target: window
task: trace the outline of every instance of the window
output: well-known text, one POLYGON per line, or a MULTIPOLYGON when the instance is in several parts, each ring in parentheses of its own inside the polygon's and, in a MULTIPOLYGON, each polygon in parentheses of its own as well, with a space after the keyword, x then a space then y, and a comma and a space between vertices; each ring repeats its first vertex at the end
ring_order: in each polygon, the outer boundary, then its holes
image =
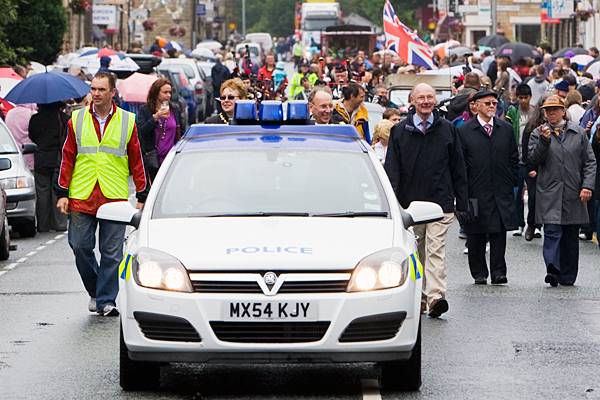
POLYGON ((18 150, 13 139, 11 134, 7 127, 3 124, 0 124, 0 154, 17 154, 18 150))
POLYGON ((541 26, 539 25, 519 24, 514 25, 516 42, 518 41, 536 46, 540 43, 541 39, 541 26))
POLYGON ((152 218, 168 218, 230 214, 263 213, 306 213, 311 214, 357 212, 388 212, 388 203, 367 153, 324 151, 314 151, 269 148, 264 150, 207 151, 184 153, 177 155, 160 189, 152 218))

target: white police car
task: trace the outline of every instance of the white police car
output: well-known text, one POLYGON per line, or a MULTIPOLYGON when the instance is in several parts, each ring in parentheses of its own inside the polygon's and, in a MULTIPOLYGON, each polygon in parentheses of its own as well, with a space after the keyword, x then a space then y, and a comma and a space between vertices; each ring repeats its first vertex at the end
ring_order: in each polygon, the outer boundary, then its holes
MULTIPOLYGON (((169 154, 155 180, 142 213, 125 202, 105 204, 98 212, 98 218, 127 223, 136 228, 127 239, 126 253, 120 269, 120 292, 117 303, 121 312, 120 383, 125 390, 155 387, 159 382, 160 365, 171 362, 228 363, 265 363, 380 362, 384 388, 417 390, 421 383, 420 299, 423 273, 412 232, 407 230, 411 225, 441 219, 443 210, 433 203, 415 202, 406 210, 400 209, 381 163, 352 126, 283 125, 281 103, 264 101, 261 105, 259 126, 252 103, 239 102, 236 111, 236 122, 251 119, 254 125, 193 125, 174 151, 169 154)), ((293 103, 288 106, 288 124, 306 119, 307 103, 293 103)))

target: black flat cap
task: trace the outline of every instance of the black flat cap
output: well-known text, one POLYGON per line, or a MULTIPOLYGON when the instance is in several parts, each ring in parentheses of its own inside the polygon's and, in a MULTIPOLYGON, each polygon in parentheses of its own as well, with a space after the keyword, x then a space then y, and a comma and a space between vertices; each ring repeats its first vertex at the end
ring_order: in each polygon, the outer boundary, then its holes
POLYGON ((495 92, 491 90, 480 90, 474 95, 471 101, 476 101, 483 98, 491 96, 497 99, 498 99, 498 94, 495 92))

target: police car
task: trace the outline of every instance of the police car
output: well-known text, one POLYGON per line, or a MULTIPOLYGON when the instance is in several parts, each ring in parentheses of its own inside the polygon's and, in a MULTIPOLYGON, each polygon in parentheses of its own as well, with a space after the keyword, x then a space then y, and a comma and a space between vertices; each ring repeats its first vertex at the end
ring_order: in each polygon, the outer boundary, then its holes
POLYGON ((163 163, 141 213, 126 202, 109 203, 100 207, 97 218, 129 224, 136 229, 128 236, 124 258, 119 271, 118 307, 121 312, 120 357, 120 385, 126 390, 149 388, 159 385, 160 366, 170 362, 227 363, 380 363, 383 388, 417 390, 421 383, 421 348, 420 303, 423 272, 410 226, 442 219, 442 209, 436 204, 414 201, 406 211, 399 206, 381 163, 351 125, 325 126, 307 124, 307 102, 290 102, 285 115, 280 102, 262 101, 257 115, 255 103, 241 101, 236 105, 234 125, 193 125, 163 163))

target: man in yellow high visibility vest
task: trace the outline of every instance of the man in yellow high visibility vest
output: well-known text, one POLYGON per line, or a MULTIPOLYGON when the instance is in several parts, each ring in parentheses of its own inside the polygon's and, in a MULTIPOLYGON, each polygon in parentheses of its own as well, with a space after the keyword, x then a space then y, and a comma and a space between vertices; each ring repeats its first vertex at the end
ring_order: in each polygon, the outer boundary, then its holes
POLYGON ((92 104, 88 107, 74 111, 68 124, 68 133, 63 149, 57 192, 59 211, 69 215, 68 242, 74 253, 77 269, 90 298, 88 309, 103 316, 119 316, 115 301, 118 291, 118 267, 123 255, 125 225, 96 219, 96 212, 101 205, 111 201, 127 201, 129 192, 128 177, 132 174, 136 189, 139 209, 145 200, 146 179, 135 121, 135 115, 117 107, 112 100, 116 92, 114 75, 107 72, 97 72, 91 83, 92 104), (94 253, 96 242, 96 230, 99 225, 99 248, 101 256, 99 264, 94 253))

